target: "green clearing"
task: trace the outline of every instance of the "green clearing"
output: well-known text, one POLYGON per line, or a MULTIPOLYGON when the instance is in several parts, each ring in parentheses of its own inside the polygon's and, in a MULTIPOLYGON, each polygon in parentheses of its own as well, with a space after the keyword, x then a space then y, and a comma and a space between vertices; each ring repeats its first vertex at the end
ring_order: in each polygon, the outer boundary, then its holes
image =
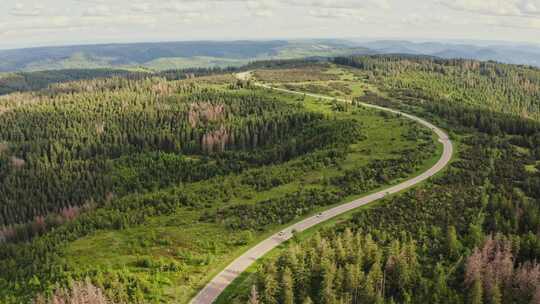
POLYGON ((249 63, 249 60, 245 59, 222 58, 198 56, 199 57, 182 57, 160 58, 147 62, 142 65, 143 66, 150 69, 159 71, 175 69, 200 68, 229 67, 238 67, 249 63))
MULTIPOLYGON (((147 288, 152 290, 152 300, 163 302, 187 303, 192 296, 209 280, 232 260, 253 245, 283 225, 271 225, 263 231, 243 230, 233 231, 218 223, 206 223, 199 220, 201 216, 212 211, 187 208, 179 208, 175 213, 169 216, 151 218, 143 226, 116 231, 100 231, 70 243, 65 251, 66 264, 77 273, 91 272, 102 268, 104 272, 117 271, 132 274, 141 282, 146 282, 147 288), (177 265, 175 271, 167 270, 170 264, 177 265)), ((254 192, 249 190, 234 194, 233 204, 255 204, 262 201, 279 198, 303 188, 318 187, 328 179, 341 175, 344 170, 366 165, 373 160, 395 159, 405 149, 414 149, 421 141, 406 138, 407 132, 419 128, 415 123, 393 115, 383 115, 377 110, 358 108, 348 112, 335 112, 331 101, 320 101, 314 98, 301 98, 287 94, 278 94, 266 91, 260 92, 288 103, 300 103, 308 110, 322 113, 340 119, 355 119, 361 123, 365 139, 351 145, 345 159, 336 166, 308 171, 293 181, 264 191, 254 192)), ((426 159, 420 170, 431 165, 440 153, 440 146, 431 158, 426 159)), ((217 201, 211 209, 215 211, 230 203, 217 201)), ((289 165, 285 164, 274 166, 286 169, 289 165)), ((228 176, 226 180, 235 180, 236 176, 228 176)), ((326 207, 309 212, 313 214, 326 207)), ((341 202, 351 200, 351 196, 341 202)))
MULTIPOLYGON (((290 70, 270 70, 261 75, 257 74, 256 78, 264 82, 271 81, 274 86, 300 92, 308 92, 340 98, 351 99, 358 97, 363 96, 368 92, 376 93, 382 96, 384 95, 378 89, 378 88, 368 81, 365 76, 350 68, 330 64, 319 71, 321 78, 325 75, 332 79, 328 80, 323 80, 311 79, 308 81, 289 79, 290 70), (275 80, 280 78, 287 79, 284 83, 275 80)), ((317 78, 317 73, 312 73, 307 67, 304 72, 317 78)), ((297 73, 303 70, 298 69, 297 73)))
MULTIPOLYGON (((341 224, 346 223, 352 219, 355 214, 375 207, 386 203, 402 193, 417 188, 421 188, 422 184, 398 193, 393 194, 382 199, 340 215, 325 222, 302 232, 296 233, 293 239, 286 242, 275 248, 262 258, 255 262, 225 289, 215 302, 215 304, 240 304, 244 302, 244 296, 248 294, 255 283, 258 269, 267 262, 272 261, 288 250, 292 244, 299 244, 308 240, 322 230, 330 230, 341 224)), ((442 145, 438 144, 436 153, 412 174, 406 178, 410 178, 420 174, 435 164, 439 159, 442 152, 442 145)), ((360 195, 349 196, 337 205, 355 200, 359 198, 379 191, 391 185, 400 183, 404 178, 393 181, 389 184, 360 195)), ((444 174, 444 169, 435 176, 439 176, 444 174)), ((321 209, 313 213, 314 214, 325 210, 321 209)), ((434 135, 432 140, 436 141, 437 137, 434 135)), ((456 160, 455 153, 452 161, 456 160)))
MULTIPOLYGON (((384 204, 400 194, 396 193, 386 198, 348 212, 307 230, 296 234, 294 238, 276 248, 252 265, 233 282, 216 300, 215 304, 239 304, 245 301, 244 296, 248 294, 255 283, 257 270, 268 261, 272 261, 288 250, 291 244, 297 244, 307 241, 318 231, 331 229, 352 219, 354 214, 384 204)), ((323 72, 334 75, 339 75, 340 81, 326 81, 283 83, 273 84, 279 87, 301 92, 307 92, 351 99, 355 97, 364 95, 367 91, 373 92, 372 86, 360 80, 350 69, 336 66, 332 66, 323 72), (352 90, 346 94, 338 90, 329 91, 336 82, 352 90)), ((400 146, 406 142, 396 140, 396 131, 388 131, 398 127, 391 121, 387 121, 389 128, 379 128, 378 124, 371 121, 366 124, 375 138, 386 139, 379 141, 367 141, 352 145, 353 149, 359 152, 369 151, 370 157, 372 152, 381 153, 375 157, 384 157, 394 152, 398 153, 407 146, 400 146), (370 148, 375 148, 373 152, 370 148)), ((420 174, 435 164, 442 153, 442 145, 438 143, 436 151, 430 159, 416 169, 414 173, 407 177, 409 178, 420 174)), ((345 162, 348 166, 369 161, 369 157, 361 153, 353 153, 348 156, 345 162)), ((346 198, 339 204, 347 202, 388 187, 386 185, 360 195, 354 195, 346 198)), ((393 181, 389 184, 396 184, 405 179, 401 178, 393 181)), ((438 142, 437 136, 433 133, 432 140, 438 142)), ((322 103, 331 104, 331 101, 321 101, 322 103)), ((444 174, 444 170, 436 175, 438 176, 444 174)), ((453 161, 457 158, 455 153, 453 157, 453 161)), ((416 124, 410 122, 409 126, 416 124)), ((420 185, 413 188, 423 187, 420 185)))

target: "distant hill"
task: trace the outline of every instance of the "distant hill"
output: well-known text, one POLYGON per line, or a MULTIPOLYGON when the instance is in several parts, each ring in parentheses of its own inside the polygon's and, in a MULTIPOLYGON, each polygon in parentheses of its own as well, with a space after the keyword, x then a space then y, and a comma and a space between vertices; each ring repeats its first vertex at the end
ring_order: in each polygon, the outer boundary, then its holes
POLYGON ((89 45, 54 47, 47 47, 7 50, 0 50, 0 72, 27 71, 33 71, 57 69, 112 68, 144 67, 157 70, 178 69, 197 67, 213 67, 240 66, 254 60, 267 59, 285 59, 322 56, 336 56, 358 54, 365 54, 370 51, 362 47, 352 47, 344 41, 332 40, 320 40, 286 41, 278 40, 274 41, 232 41, 228 42, 208 41, 180 42, 145 43, 89 45))
POLYGON ((415 42, 395 40, 379 40, 381 41, 360 42, 356 45, 367 48, 373 52, 381 54, 403 54, 430 55, 448 59, 452 58, 473 59, 485 61, 490 60, 506 63, 540 66, 540 46, 523 44, 519 45, 503 44, 476 45, 472 44, 445 43, 433 42, 415 42))
POLYGON ((477 45, 470 43, 415 42, 396 40, 363 41, 330 39, 308 40, 239 41, 203 41, 88 45, 53 47, 45 47, 9 50, 0 50, 0 72, 56 70, 71 69, 122 69, 143 68, 160 71, 174 69, 223 67, 238 67, 256 60, 289 59, 312 57, 328 57, 373 54, 406 54, 435 56, 445 58, 458 58, 499 61, 505 63, 540 66, 540 47, 532 45, 492 44, 477 45))

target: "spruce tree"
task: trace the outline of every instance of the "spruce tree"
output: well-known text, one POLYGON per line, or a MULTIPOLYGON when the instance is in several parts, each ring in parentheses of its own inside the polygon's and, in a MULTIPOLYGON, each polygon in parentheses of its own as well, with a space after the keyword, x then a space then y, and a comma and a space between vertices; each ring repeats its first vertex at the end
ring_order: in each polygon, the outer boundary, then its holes
POLYGON ((470 291, 470 303, 473 304, 482 304, 483 302, 483 291, 482 282, 480 278, 476 278, 474 282, 471 290, 470 291))
POLYGON ((278 294, 279 290, 278 289, 279 287, 277 282, 272 274, 268 274, 264 276, 263 283, 264 287, 263 291, 262 296, 263 303, 268 304, 277 304, 278 302, 278 294))
POLYGON ((291 270, 287 267, 285 267, 282 272, 280 288, 281 290, 280 303, 285 304, 294 304, 294 284, 291 270))
POLYGON ((459 242, 456 230, 454 226, 448 226, 447 230, 446 241, 446 246, 450 257, 454 258, 454 259, 458 257, 461 249, 461 243, 459 242))
POLYGON ((259 304, 259 298, 256 286, 254 284, 251 289, 250 295, 248 300, 247 304, 259 304))

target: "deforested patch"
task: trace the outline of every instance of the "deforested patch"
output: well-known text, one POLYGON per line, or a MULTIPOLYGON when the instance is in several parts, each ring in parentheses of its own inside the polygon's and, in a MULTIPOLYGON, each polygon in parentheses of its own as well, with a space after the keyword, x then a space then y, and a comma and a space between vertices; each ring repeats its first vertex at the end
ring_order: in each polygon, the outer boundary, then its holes
POLYGON ((10 159, 10 161, 11 165, 15 168, 21 168, 25 166, 26 162, 24 159, 19 158, 15 156, 12 156, 10 159))
POLYGON ((222 124, 219 129, 210 132, 203 135, 202 142, 202 146, 205 153, 222 152, 225 150, 225 146, 229 142, 231 138, 230 133, 222 124))
POLYGON ((206 123, 214 121, 219 121, 224 117, 225 109, 223 104, 218 104, 216 105, 209 102, 199 102, 190 104, 188 114, 188 119, 191 127, 195 127, 199 125, 199 123, 206 123))
POLYGON ((0 142, 0 154, 2 154, 8 151, 9 149, 9 147, 7 143, 5 142, 0 142))

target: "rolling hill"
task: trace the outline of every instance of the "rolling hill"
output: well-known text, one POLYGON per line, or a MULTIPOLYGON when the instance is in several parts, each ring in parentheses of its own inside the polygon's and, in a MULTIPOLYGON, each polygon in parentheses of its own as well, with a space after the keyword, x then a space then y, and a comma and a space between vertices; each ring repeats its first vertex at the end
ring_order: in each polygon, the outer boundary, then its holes
POLYGON ((228 42, 208 41, 145 43, 119 44, 85 45, 56 47, 47 47, 7 50, 0 50, 0 72, 52 70, 51 69, 111 68, 124 68, 143 67, 155 70, 164 70, 176 68, 241 66, 251 61, 261 59, 284 59, 323 56, 337 56, 370 53, 367 49, 360 47, 353 47, 346 43, 336 40, 282 41, 232 41, 228 42))
POLYGON ((384 40, 368 41, 327 39, 309 40, 232 41, 199 41, 143 43, 83 45, 5 50, 0 50, 0 72, 9 72, 22 71, 27 72, 49 70, 110 68, 121 69, 147 69, 156 71, 191 68, 238 67, 257 60, 286 59, 313 57, 328 57, 373 54, 399 54, 426 55, 444 58, 459 58, 527 65, 540 66, 540 46, 529 44, 512 44, 494 43, 490 44, 437 42, 415 42, 396 40, 384 40))
POLYGON ((489 44, 472 44, 454 43, 432 42, 416 42, 388 40, 379 40, 381 41, 359 42, 358 46, 369 48, 372 52, 380 54, 403 54, 426 55, 434 56, 448 59, 452 58, 471 59, 486 61, 491 60, 506 63, 540 66, 540 47, 532 44, 503 44, 499 43, 489 44))

